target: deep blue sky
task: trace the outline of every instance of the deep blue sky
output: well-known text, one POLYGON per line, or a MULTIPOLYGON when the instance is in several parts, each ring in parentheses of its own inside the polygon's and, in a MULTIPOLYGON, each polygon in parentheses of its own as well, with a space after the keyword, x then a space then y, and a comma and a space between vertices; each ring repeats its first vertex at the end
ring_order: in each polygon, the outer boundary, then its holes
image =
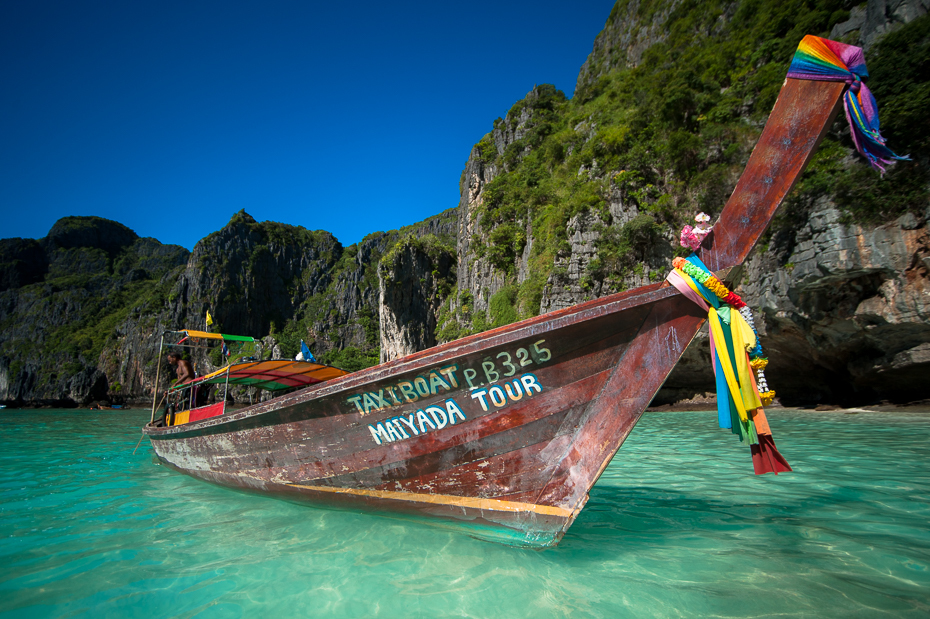
POLYGON ((409 225, 458 204, 458 181, 471 147, 536 83, 553 83, 571 97, 579 70, 609 14, 613 0, 425 2, 120 2, 3 1, 0 15, 0 237, 42 238, 57 219, 69 215, 95 215, 119 221, 142 235, 191 248, 200 238, 222 227, 239 208, 255 217, 330 231, 345 245, 359 241, 366 233, 409 225))

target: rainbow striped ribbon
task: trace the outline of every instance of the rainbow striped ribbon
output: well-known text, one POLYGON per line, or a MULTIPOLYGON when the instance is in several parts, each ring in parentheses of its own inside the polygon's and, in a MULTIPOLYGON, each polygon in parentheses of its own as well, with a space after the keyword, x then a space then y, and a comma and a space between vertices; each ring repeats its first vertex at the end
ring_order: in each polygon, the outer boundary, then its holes
POLYGON ((877 105, 874 97, 862 79, 868 77, 863 52, 861 48, 814 36, 808 34, 800 43, 787 74, 789 78, 825 81, 843 81, 849 85, 844 95, 844 107, 851 129, 853 140, 858 151, 869 160, 872 167, 883 173, 886 165, 896 160, 910 160, 908 156, 898 156, 885 146, 886 140, 881 136, 877 105))

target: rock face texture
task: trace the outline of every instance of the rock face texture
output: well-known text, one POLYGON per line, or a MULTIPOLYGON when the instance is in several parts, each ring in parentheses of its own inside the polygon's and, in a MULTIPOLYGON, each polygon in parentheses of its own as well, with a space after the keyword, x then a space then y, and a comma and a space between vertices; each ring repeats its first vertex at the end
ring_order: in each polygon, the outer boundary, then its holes
POLYGON ((159 243, 153 239, 141 238, 121 224, 96 217, 69 217, 58 221, 42 240, 6 239, 0 242, 5 288, 0 294, 0 401, 12 404, 28 403, 67 406, 121 396, 122 386, 116 381, 110 381, 101 366, 100 357, 104 342, 119 333, 120 323, 132 315, 131 306, 153 294, 158 295, 173 283, 189 254, 184 248, 159 243))
MULTIPOLYGON (((913 213, 877 228, 847 224, 839 208, 829 198, 821 198, 793 224, 790 239, 778 236, 756 253, 738 290, 756 310, 756 320, 771 361, 767 375, 785 404, 829 402, 838 403, 926 398, 930 392, 916 377, 927 372, 928 296, 926 254, 928 209, 923 215, 913 213)), ((546 312, 664 278, 678 242, 667 231, 636 246, 634 269, 625 268, 623 277, 599 275, 609 254, 612 233, 637 221, 648 232, 641 201, 631 197, 630 185, 616 180, 617 170, 600 169, 597 160, 576 170, 579 178, 602 182, 604 205, 572 215, 564 224, 566 239, 555 252, 536 312, 546 312)), ((525 140, 541 117, 533 102, 540 97, 536 88, 472 150, 464 172, 459 210, 458 293, 448 304, 464 325, 478 313, 487 312, 495 294, 526 281, 535 240, 531 221, 519 221, 527 238, 510 274, 492 264, 474 240, 483 233, 479 221, 486 209, 489 186, 535 148, 525 140)), ((648 11, 636 0, 616 5, 579 74, 575 97, 590 96, 603 86, 603 79, 611 70, 638 67, 648 48, 669 38, 665 22, 680 6, 675 0, 648 11)), ((832 37, 870 49, 883 35, 927 13, 927 0, 873 1, 851 9, 849 19, 834 26, 832 37)), ((656 398, 655 405, 703 396, 714 388, 705 333, 699 335, 656 398)), ((595 140, 600 128, 588 118, 571 127, 576 135, 595 140)), ((738 9, 736 2, 707 30, 709 37, 722 30, 738 9)), ((737 178, 728 172, 726 182, 731 190, 737 178)), ((727 196, 723 192, 713 200, 722 204, 727 196)))
MULTIPOLYGON (((646 152, 620 160, 641 145, 623 142, 632 124, 647 122, 610 109, 577 108, 564 119, 557 116, 569 107, 565 95, 544 84, 533 88, 472 150, 462 176, 459 207, 398 231, 372 233, 359 243, 345 248, 331 234, 273 222, 258 222, 242 211, 220 230, 202 239, 192 252, 138 236, 123 225, 99 218, 71 217, 58 221, 43 239, 0 239, 0 402, 15 405, 81 406, 96 400, 140 402, 170 378, 156 353, 160 336, 166 329, 203 328, 208 309, 216 321, 213 330, 262 337, 271 356, 292 359, 304 339, 320 360, 354 371, 475 332, 665 278, 677 244, 668 213, 685 208, 673 200, 715 205, 723 204, 760 129, 750 96, 725 100, 707 113, 736 114, 739 128, 690 152, 688 130, 673 134, 680 150, 663 162, 646 152), (687 170, 676 166, 679 151, 705 168, 685 193, 687 170), (502 202, 502 181, 514 172, 520 194, 520 201, 502 202), (574 205, 558 218, 547 218, 532 209, 554 203, 574 205), (558 185, 542 182, 563 163, 571 168, 558 185)), ((930 367, 929 205, 881 226, 855 225, 823 191, 754 253, 736 290, 752 306, 770 363, 766 376, 784 404, 858 402, 928 398, 930 367)), ((648 67, 656 51, 675 43, 667 23, 695 9, 676 0, 649 4, 636 0, 616 4, 578 77, 574 101, 610 97, 612 71, 648 67)), ((870 0, 833 27, 832 37, 870 48, 885 35, 926 14, 930 0, 870 0)), ((704 397, 714 388, 705 334, 697 336, 655 400, 656 405, 704 397)), ((699 25, 701 37, 717 37, 738 14, 740 3, 732 3, 699 25)), ((211 358, 201 354, 193 359, 199 371, 212 370, 211 358)), ((691 123, 700 132, 704 115, 691 123)))
POLYGON ((621 67, 634 68, 640 63, 643 53, 654 44, 664 41, 668 35, 664 26, 669 16, 681 3, 677 0, 665 4, 648 20, 641 20, 640 16, 644 3, 639 0, 624 3, 618 2, 611 12, 604 29, 596 38, 593 47, 593 51, 581 68, 576 83, 576 92, 593 84, 601 76, 613 69, 621 67))
MULTIPOLYGON (((785 406, 822 403, 852 405, 887 400, 900 403, 928 398, 925 376, 930 375, 930 241, 927 220, 908 215, 884 226, 868 227, 843 223, 842 214, 828 201, 823 199, 796 232, 795 243, 788 246, 770 245, 767 251, 755 253, 748 261, 742 284, 735 289, 754 310, 755 322, 770 363, 766 372, 771 386, 785 406)), ((706 333, 702 333, 691 345, 654 402, 658 406, 707 394, 712 378, 706 333)))
POLYGON ((332 235, 323 231, 312 232, 299 227, 267 222, 259 224, 246 213, 240 212, 222 229, 197 243, 175 290, 177 297, 177 321, 183 324, 200 325, 209 309, 220 330, 227 329, 235 333, 268 334, 272 323, 281 328, 294 313, 304 298, 322 291, 329 282, 328 274, 342 252, 342 247, 332 235))
POLYGON ((882 36, 927 13, 930 8, 930 3, 926 0, 871 0, 867 3, 853 7, 850 12, 850 19, 837 25, 831 30, 830 39, 843 40, 861 47, 867 51, 882 36))
MULTIPOLYGON (((485 260, 478 259, 471 251, 472 237, 477 231, 475 213, 480 205, 484 187, 496 177, 499 171, 498 166, 486 163, 484 158, 478 147, 475 147, 469 156, 463 176, 464 180, 458 210, 458 248, 459 258, 457 270, 457 279, 460 289, 473 291, 476 310, 487 311, 489 297, 504 285, 504 274, 494 272, 490 264, 485 260)), ((495 147, 498 153, 504 149, 495 147)))
MULTIPOLYGON (((99 365, 111 384, 118 384, 123 397, 138 399, 149 396, 161 363, 161 382, 165 383, 170 377, 166 363, 156 358, 163 331, 187 328, 205 330, 205 314, 209 310, 214 320, 213 331, 260 336, 269 332, 274 324, 281 329, 294 315, 305 298, 327 287, 332 267, 343 251, 341 246, 330 233, 309 231, 303 228, 268 222, 258 223, 245 212, 240 212, 223 228, 199 241, 179 272, 171 272, 163 283, 165 291, 152 302, 136 304, 125 319, 117 325, 100 356, 99 365)), ((204 374, 214 369, 207 355, 195 353, 192 358, 197 370, 204 374)))
POLYGON ((403 238, 382 260, 379 269, 379 299, 381 335, 381 362, 389 361, 436 345, 438 317, 441 305, 455 286, 455 250, 442 244, 435 235, 424 240, 413 236, 403 238))
POLYGON ((843 224, 841 215, 830 203, 822 203, 799 230, 787 261, 778 264, 778 247, 752 258, 748 266, 747 283, 740 288, 746 302, 763 310, 756 320, 770 359, 771 375, 787 386, 785 403, 816 400, 849 403, 880 399, 906 401, 927 397, 923 377, 930 375, 930 278, 930 236, 926 223, 909 214, 890 224, 873 228, 843 224))
MULTIPOLYGON (((257 222, 245 212, 237 213, 225 227, 199 241, 192 252, 140 237, 121 224, 98 218, 71 217, 58 221, 43 240, 3 239, 0 248, 0 402, 12 405, 76 406, 96 401, 145 403, 158 378, 162 388, 171 378, 166 364, 156 356, 162 332, 184 328, 203 329, 207 310, 215 321, 210 330, 265 338, 269 354, 293 358, 303 338, 321 360, 354 369, 378 362, 380 344, 378 263, 401 237, 442 236, 449 247, 454 245, 455 213, 450 211, 400 231, 371 234, 358 244, 344 248, 330 233, 270 222, 257 222)), ((201 374, 215 369, 208 354, 194 353, 192 360, 201 374)), ((411 321, 429 319, 395 299, 395 307, 411 321)), ((441 266, 454 283, 453 259, 449 253, 441 266)), ((410 282, 420 282, 421 274, 409 271, 410 282)), ((243 390, 237 397, 249 399, 243 390)))
MULTIPOLYGON (((532 142, 525 140, 551 110, 552 100, 564 100, 564 94, 549 88, 534 87, 519 105, 515 105, 502 120, 498 120, 489 136, 475 147, 470 154, 462 177, 460 202, 458 208, 458 257, 457 278, 459 290, 468 291, 472 299, 471 311, 484 312, 488 310, 490 298, 506 285, 506 275, 493 267, 489 260, 473 253, 473 235, 480 233, 476 222, 485 197, 485 189, 499 174, 517 163, 534 148, 532 142), (501 163, 490 163, 495 158, 501 163)), ((531 251, 532 230, 530 222, 525 222, 526 238, 530 240, 517 255, 515 262, 518 283, 522 283, 528 274, 527 262, 531 251)))
POLYGON ((602 220, 597 213, 581 213, 568 221, 569 250, 556 254, 553 272, 549 276, 544 289, 540 308, 541 312, 549 312, 571 306, 580 302, 651 283, 663 279, 674 256, 671 240, 660 236, 647 240, 630 259, 637 263, 632 273, 620 278, 603 278, 591 277, 591 263, 599 257, 598 245, 612 224, 621 225, 628 224, 636 219, 638 211, 635 205, 626 206, 619 200, 610 202, 610 215, 607 221, 602 220))
POLYGON ((12 239, 0 239, 0 291, 16 288, 41 281, 48 269, 48 258, 40 243, 32 239, 10 238, 12 239))

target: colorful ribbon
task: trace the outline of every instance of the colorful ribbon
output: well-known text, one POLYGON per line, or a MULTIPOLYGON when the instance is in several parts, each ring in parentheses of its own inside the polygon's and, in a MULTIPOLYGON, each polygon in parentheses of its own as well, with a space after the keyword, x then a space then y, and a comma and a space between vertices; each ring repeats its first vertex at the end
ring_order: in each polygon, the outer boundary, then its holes
POLYGON ((688 259, 677 258, 672 262, 675 268, 666 279, 683 294, 707 312, 710 328, 711 352, 717 389, 718 421, 721 428, 729 429, 750 444, 756 474, 785 472, 792 470, 775 447, 762 404, 769 404, 775 393, 768 391, 762 372, 768 361, 761 357, 761 350, 750 310, 740 298, 715 277, 696 255, 692 254, 688 259), (760 397, 760 388, 765 390, 760 397), (754 372, 758 374, 758 383, 754 372))
POLYGON ((849 85, 844 95, 844 109, 851 128, 852 137, 858 152, 868 159, 872 167, 884 173, 884 164, 891 164, 895 160, 910 160, 908 156, 898 156, 885 146, 886 140, 881 136, 877 105, 874 97, 862 79, 868 77, 862 48, 808 35, 802 40, 791 63, 787 77, 791 78, 824 81, 842 81, 849 85))

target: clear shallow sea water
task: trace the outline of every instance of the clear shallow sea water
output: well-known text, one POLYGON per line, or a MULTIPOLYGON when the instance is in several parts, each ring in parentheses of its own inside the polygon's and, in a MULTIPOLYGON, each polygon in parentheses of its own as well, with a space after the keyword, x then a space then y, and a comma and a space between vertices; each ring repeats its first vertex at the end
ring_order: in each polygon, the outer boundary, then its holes
POLYGON ((157 465, 147 440, 132 455, 146 411, 4 411, 0 420, 0 617, 243 617, 286 616, 365 617, 930 617, 930 415, 901 413, 809 413, 775 410, 770 417, 778 446, 796 471, 787 475, 754 477, 748 449, 716 425, 715 413, 646 413, 591 493, 590 502, 557 548, 541 551, 505 547, 427 525, 362 514, 320 510, 215 487, 157 465))

